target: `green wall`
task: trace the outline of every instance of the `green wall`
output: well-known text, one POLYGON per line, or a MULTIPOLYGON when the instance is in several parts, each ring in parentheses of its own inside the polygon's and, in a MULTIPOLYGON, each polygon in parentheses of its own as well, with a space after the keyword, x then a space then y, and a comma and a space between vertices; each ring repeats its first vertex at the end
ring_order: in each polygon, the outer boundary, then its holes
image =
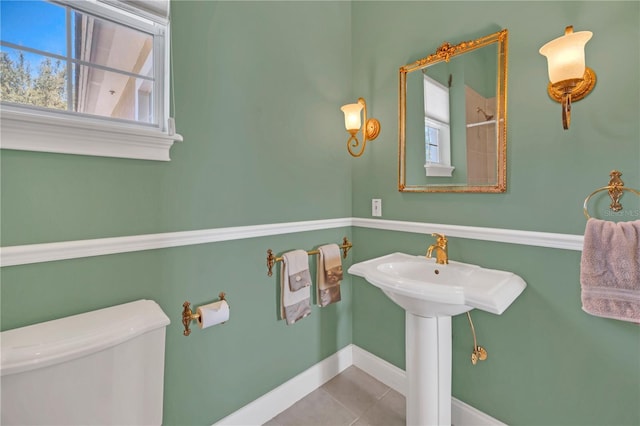
MULTIPOLYGON (((587 193, 605 184, 609 170, 619 167, 628 186, 640 187, 638 3, 558 2, 249 2, 173 1, 175 121, 185 141, 172 147, 170 163, 1 150, 1 246, 357 216, 370 217, 371 198, 382 198, 385 219, 581 234, 585 226, 580 207, 587 193), (467 40, 496 30, 496 26, 509 28, 509 180, 506 194, 402 194, 397 192, 397 67, 425 56, 445 41, 467 40), (545 60, 536 52, 543 43, 561 34, 566 24, 595 32, 587 48, 587 60, 598 75, 598 86, 587 99, 575 104, 571 130, 562 131, 559 106, 547 98, 545 60), (371 115, 381 120, 382 132, 359 160, 347 156, 339 106, 365 96, 371 115)), ((346 264, 393 251, 422 253, 430 242, 425 235, 358 228, 343 228, 1 268, 1 329, 9 329, 142 298, 155 299, 173 321, 167 331, 164 424, 212 424, 352 342, 404 368, 404 313, 361 279, 344 279, 342 302, 324 309, 313 308, 312 316, 289 328, 277 318, 277 276, 266 277, 265 258, 267 247, 279 253, 296 248, 310 248, 350 236, 355 246, 346 264), (180 314, 184 299, 200 305, 215 300, 219 291, 226 291, 233 315, 226 325, 182 336, 180 314)), ((591 317, 580 311, 578 274, 579 252, 450 238, 451 258, 516 272, 529 283, 525 292, 503 316, 473 313, 480 342, 489 352, 489 360, 473 368, 469 362, 471 339, 464 317, 454 319, 454 396, 509 424, 638 424, 640 391, 640 330, 631 324, 591 317)))
MULTIPOLYGON (((350 4, 341 2, 228 2, 172 1, 175 113, 178 132, 185 138, 171 149, 171 163, 2 150, 2 246, 347 217, 351 217, 351 158, 345 153, 346 136, 339 106, 350 101, 351 75, 350 4)), ((313 307, 311 316, 290 327, 277 318, 278 274, 266 277, 266 249, 271 248, 277 253, 339 241, 352 230, 344 228, 10 267, 1 269, 1 321, 4 330, 143 298, 156 300, 172 320, 167 330, 164 423, 168 425, 209 425, 252 401, 352 342, 350 278, 344 279, 342 302, 323 309, 313 307), (187 299, 197 306, 216 300, 220 291, 226 291, 232 315, 229 323, 183 337, 181 319, 182 304, 187 299)))
MULTIPOLYGON (((353 94, 366 97, 370 115, 381 120, 382 134, 367 149, 367 154, 353 162, 353 214, 357 217, 370 217, 371 198, 382 198, 384 218, 392 219, 577 234, 585 232, 581 207, 585 197, 595 189, 604 186, 612 169, 620 169, 628 186, 640 187, 639 104, 639 2, 519 2, 444 2, 358 1, 353 3, 352 19, 353 51, 353 94), (508 192, 503 194, 417 194, 397 192, 397 126, 398 68, 432 52, 445 40, 454 43, 494 32, 500 27, 509 29, 508 90, 508 192), (544 43, 563 34, 565 26, 571 24, 577 30, 593 30, 593 37, 586 47, 587 62, 599 76, 596 88, 586 99, 573 104, 571 129, 562 130, 560 106, 548 98, 546 60, 537 52, 544 43)), ((630 209, 638 206, 636 201, 627 196, 630 209)))
MULTIPOLYGON (((640 188, 640 135, 638 115, 640 108, 640 2, 399 2, 353 2, 352 16, 354 94, 366 97, 371 115, 381 120, 382 133, 359 161, 353 163, 353 216, 369 218, 370 198, 382 198, 383 219, 573 234, 583 234, 585 223, 581 204, 590 192, 607 184, 610 170, 619 168, 628 187, 640 188), (456 43, 496 31, 496 27, 509 29, 508 140, 508 188, 505 194, 418 194, 397 192, 397 67, 432 53, 444 41, 456 43), (563 131, 559 105, 548 98, 546 60, 537 51, 544 43, 563 34, 564 26, 572 24, 577 30, 593 30, 593 37, 586 47, 587 63, 598 75, 597 88, 585 99, 574 104, 571 130, 563 131)), ((640 425, 640 328, 633 324, 590 316, 581 311, 579 275, 580 252, 575 251, 449 238, 449 256, 453 259, 516 272, 528 282, 528 288, 502 316, 473 312, 479 343, 488 349, 489 359, 475 367, 469 362, 473 343, 465 315, 453 319, 453 396, 509 424, 546 425, 640 425)), ((404 313, 363 279, 353 278, 353 342, 404 369, 404 313)), ((422 254, 433 240, 429 235, 354 228, 355 262, 395 251, 422 254)), ((626 196, 624 220, 638 219, 639 205, 635 197, 626 196)), ((594 204, 590 211, 605 219, 607 203, 594 204)))

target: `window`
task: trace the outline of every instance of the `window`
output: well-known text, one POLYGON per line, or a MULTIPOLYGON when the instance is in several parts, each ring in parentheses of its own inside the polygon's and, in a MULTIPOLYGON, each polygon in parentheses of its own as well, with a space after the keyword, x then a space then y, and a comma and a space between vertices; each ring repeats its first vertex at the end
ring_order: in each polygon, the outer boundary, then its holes
POLYGON ((426 161, 428 163, 440 163, 440 154, 439 145, 440 147, 439 133, 440 129, 437 123, 432 123, 427 119, 425 119, 425 139, 426 161))
POLYGON ((454 169, 451 165, 450 152, 450 123, 449 100, 449 89, 435 80, 429 77, 425 73, 424 81, 425 136, 425 170, 426 176, 451 176, 454 169))
POLYGON ((169 37, 168 2, 143 0, 131 1, 13 1, 1 0, 2 33, 0 57, 3 140, 2 148, 163 160, 169 160, 169 149, 175 140, 182 140, 181 135, 176 135, 169 117, 168 74, 169 37), (150 12, 142 7, 153 6, 150 12), (35 21, 38 25, 24 25, 35 21))

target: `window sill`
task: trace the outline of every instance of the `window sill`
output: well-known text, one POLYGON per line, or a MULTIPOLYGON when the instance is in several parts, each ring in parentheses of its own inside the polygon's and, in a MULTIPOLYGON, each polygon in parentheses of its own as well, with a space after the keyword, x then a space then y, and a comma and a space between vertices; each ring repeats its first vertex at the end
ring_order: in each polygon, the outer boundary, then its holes
POLYGON ((0 148, 33 151, 96 156, 165 161, 170 161, 169 151, 174 142, 184 140, 180 134, 169 135, 156 129, 149 129, 123 125, 115 125, 85 118, 57 116, 20 111, 3 107, 0 126, 2 130, 0 148))
POLYGON ((452 177, 452 173, 455 168, 454 166, 443 165, 439 164, 428 163, 425 164, 426 176, 439 177, 452 177))

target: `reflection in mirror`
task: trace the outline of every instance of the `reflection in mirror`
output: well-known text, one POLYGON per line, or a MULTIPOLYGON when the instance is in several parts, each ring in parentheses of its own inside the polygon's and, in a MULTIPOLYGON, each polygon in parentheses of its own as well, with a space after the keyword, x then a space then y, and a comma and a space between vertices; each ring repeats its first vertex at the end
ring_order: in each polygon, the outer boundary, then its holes
POLYGON ((506 188, 506 125, 507 29, 479 39, 461 43, 455 46, 445 43, 432 55, 400 68, 399 127, 399 190, 405 192, 504 192, 506 188))

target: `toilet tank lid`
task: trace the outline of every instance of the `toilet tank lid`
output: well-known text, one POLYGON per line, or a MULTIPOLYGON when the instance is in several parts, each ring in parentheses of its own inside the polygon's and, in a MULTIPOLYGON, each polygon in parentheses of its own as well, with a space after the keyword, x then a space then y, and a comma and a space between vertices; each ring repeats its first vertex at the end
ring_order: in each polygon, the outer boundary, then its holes
POLYGON ((157 303, 151 300, 140 300, 132 302, 11 330, 0 333, 0 350, 1 354, 0 369, 1 376, 18 373, 67 361, 91 354, 126 341, 148 332, 168 325, 170 321, 157 303))

